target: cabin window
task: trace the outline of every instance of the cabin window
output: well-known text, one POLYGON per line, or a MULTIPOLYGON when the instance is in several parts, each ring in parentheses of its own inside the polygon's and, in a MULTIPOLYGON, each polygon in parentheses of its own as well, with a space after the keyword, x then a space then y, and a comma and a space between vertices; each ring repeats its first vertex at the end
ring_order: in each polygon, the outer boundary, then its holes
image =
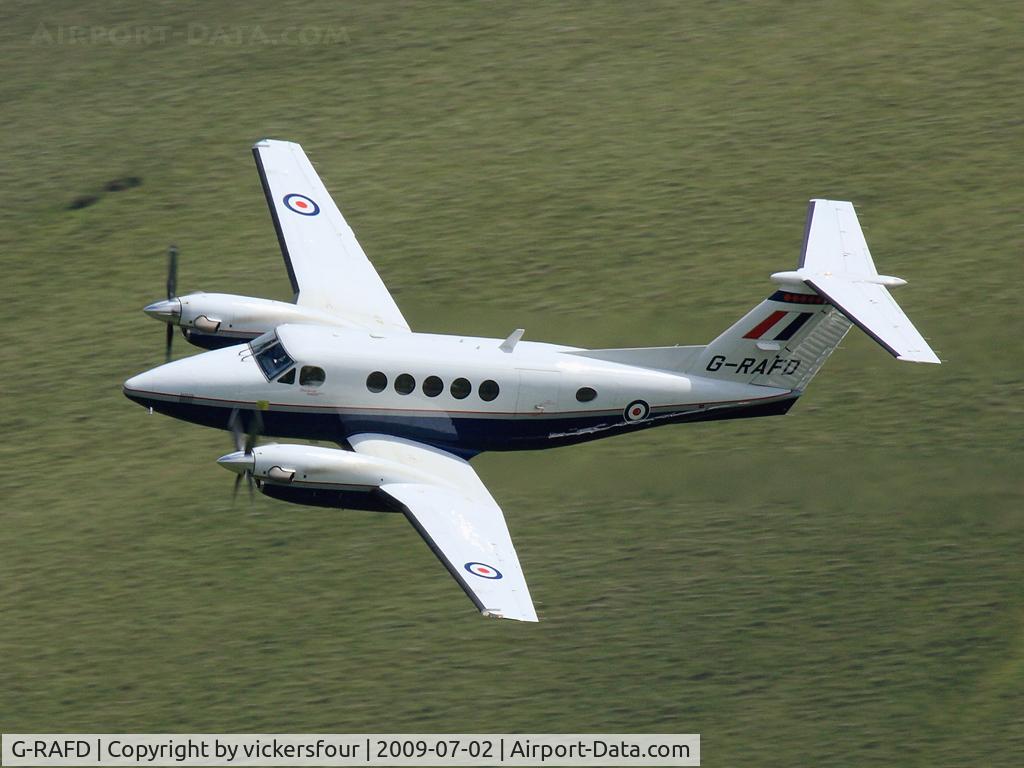
POLYGON ((597 395, 596 390, 590 387, 582 387, 576 391, 576 399, 580 402, 589 402, 595 399, 597 395))
POLYGON ((286 384, 294 384, 295 378, 296 369, 293 367, 286 373, 277 379, 277 383, 286 384))
POLYGON ((416 382, 413 376, 407 373, 403 373, 396 378, 394 386, 396 391, 397 392, 402 395, 407 395, 413 392, 416 386, 416 382))
POLYGON ((500 391, 499 386, 494 380, 486 380, 481 383, 478 389, 478 393, 481 399, 488 402, 494 400, 498 395, 500 391))
POLYGON ((268 381, 273 379, 290 367, 294 365, 294 361, 289 357, 282 346, 278 341, 265 347, 255 354, 255 358, 258 364, 268 381))
POLYGON ((315 366, 303 366, 300 371, 299 382, 301 386, 318 387, 322 385, 326 378, 325 372, 322 368, 315 366))
POLYGON ((443 391, 444 387, 443 381, 438 376, 428 376, 424 381, 422 386, 424 394, 429 397, 436 397, 443 391))
POLYGON ((472 389, 471 383, 465 378, 461 378, 454 379, 450 387, 450 391, 452 396, 457 399, 464 399, 471 393, 472 389))
POLYGON ((387 387, 388 379, 384 372, 376 371, 368 375, 366 385, 369 391, 374 393, 378 393, 382 391, 387 387))

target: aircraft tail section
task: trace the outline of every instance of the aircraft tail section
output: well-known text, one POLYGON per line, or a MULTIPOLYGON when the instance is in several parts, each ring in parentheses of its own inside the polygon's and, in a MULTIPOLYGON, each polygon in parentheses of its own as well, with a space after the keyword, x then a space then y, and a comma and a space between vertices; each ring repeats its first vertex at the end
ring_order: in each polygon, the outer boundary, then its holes
POLYGON ((809 207, 802 252, 797 270, 771 275, 779 289, 703 349, 685 370, 689 374, 743 383, 803 390, 854 323, 899 360, 935 363, 941 362, 889 293, 888 288, 906 284, 902 279, 878 275, 851 202, 812 199, 809 207))
POLYGON ((691 374, 741 383, 768 386, 802 391, 845 336, 851 325, 848 319, 818 295, 805 289, 801 291, 776 291, 708 345, 687 371, 691 374))
POLYGON ((783 286, 802 283, 826 299, 879 344, 899 360, 939 364, 940 360, 892 297, 888 289, 907 284, 900 278, 882 275, 877 272, 852 203, 844 201, 812 200, 809 206, 803 249, 797 271, 773 274, 772 279, 783 286))

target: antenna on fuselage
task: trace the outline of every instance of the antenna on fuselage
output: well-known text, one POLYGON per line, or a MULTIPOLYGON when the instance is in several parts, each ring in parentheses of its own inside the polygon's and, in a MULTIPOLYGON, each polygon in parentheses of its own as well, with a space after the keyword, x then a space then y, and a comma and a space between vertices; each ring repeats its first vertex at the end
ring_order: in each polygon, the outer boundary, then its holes
POLYGON ((522 338, 526 330, 520 328, 513 331, 499 347, 503 352, 510 353, 512 352, 517 344, 522 338))

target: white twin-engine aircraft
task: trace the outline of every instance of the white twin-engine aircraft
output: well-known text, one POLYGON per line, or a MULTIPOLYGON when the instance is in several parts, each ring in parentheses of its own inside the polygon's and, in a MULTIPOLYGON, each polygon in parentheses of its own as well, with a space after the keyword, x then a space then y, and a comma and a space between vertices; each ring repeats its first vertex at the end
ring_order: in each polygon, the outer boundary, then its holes
POLYGON ((212 293, 176 296, 169 278, 168 299, 146 307, 146 313, 182 330, 191 343, 214 350, 163 365, 125 381, 124 394, 145 407, 180 419, 235 432, 237 450, 217 462, 269 496, 298 504, 403 513, 481 612, 488 616, 536 622, 536 612, 501 510, 467 460, 483 451, 542 449, 602 438, 667 424, 786 414, 854 323, 900 360, 938 364, 939 360, 887 291, 905 281, 877 273, 851 202, 811 200, 798 269, 771 275, 778 289, 707 345, 590 350, 522 340, 522 328, 501 339, 413 333, 299 144, 264 139, 252 148, 295 296, 294 303, 212 293), (341 448, 296 444, 254 444, 256 435, 334 442, 341 448))

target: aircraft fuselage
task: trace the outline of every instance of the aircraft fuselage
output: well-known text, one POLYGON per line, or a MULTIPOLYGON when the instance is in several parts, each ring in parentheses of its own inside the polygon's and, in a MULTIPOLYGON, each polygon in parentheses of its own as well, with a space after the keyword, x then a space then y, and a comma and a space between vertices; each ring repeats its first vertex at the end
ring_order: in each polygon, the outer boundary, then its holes
POLYGON ((523 341, 503 352, 501 339, 413 333, 373 334, 365 331, 306 325, 286 325, 248 345, 215 350, 166 364, 126 381, 125 395, 154 410, 193 423, 227 429, 233 412, 238 411, 247 422, 258 411, 261 434, 272 437, 335 441, 343 446, 350 435, 381 432, 433 445, 466 456, 484 451, 536 449, 577 443, 665 424, 785 413, 799 394, 783 389, 737 384, 578 356, 578 348, 523 341), (277 338, 284 354, 275 360, 273 354, 277 338))

